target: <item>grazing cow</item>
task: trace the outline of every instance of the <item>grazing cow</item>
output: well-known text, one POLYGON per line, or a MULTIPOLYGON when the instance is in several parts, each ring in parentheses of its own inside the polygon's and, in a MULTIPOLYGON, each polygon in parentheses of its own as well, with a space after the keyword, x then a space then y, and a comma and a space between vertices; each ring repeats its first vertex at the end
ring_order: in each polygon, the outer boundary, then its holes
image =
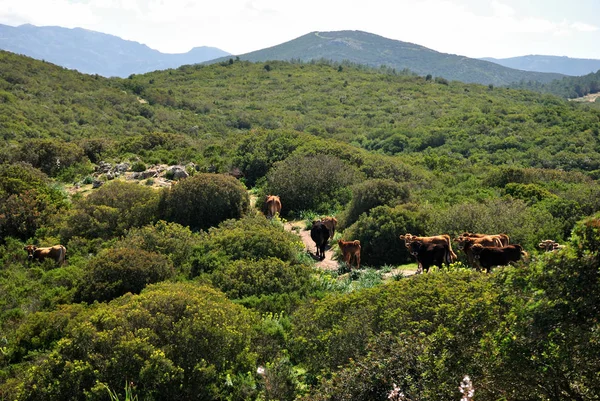
POLYGON ((335 229, 337 225, 337 219, 333 217, 327 216, 329 217, 325 217, 321 218, 321 222, 328 228, 329 232, 329 238, 332 239, 335 233, 335 229))
POLYGON ((565 245, 561 245, 556 242, 557 241, 551 240, 544 240, 538 244, 538 247, 545 250, 546 252, 550 252, 562 249, 566 246, 565 245))
POLYGON ((35 259, 41 262, 47 258, 54 260, 58 264, 62 265, 65 261, 66 255, 66 248, 61 245, 57 245, 49 247, 40 248, 34 245, 28 245, 23 248, 28 254, 28 260, 32 261, 35 259))
POLYGON ((325 257, 325 248, 327 244, 329 237, 329 231, 325 224, 318 220, 313 223, 310 235, 316 246, 316 256, 322 261, 325 257))
POLYGON ((486 234, 472 233, 466 232, 461 235, 462 237, 481 238, 487 237, 490 238, 496 238, 500 241, 501 245, 501 246, 505 246, 509 245, 509 236, 506 234, 496 234, 492 235, 486 234))
POLYGON ((472 249, 473 245, 478 244, 485 247, 502 247, 502 240, 500 235, 493 235, 475 234, 465 233, 469 236, 460 236, 454 240, 457 241, 457 247, 464 252, 467 257, 468 264, 473 267, 479 270, 479 266, 475 262, 473 255, 472 249))
POLYGON ((265 201, 267 209, 267 218, 273 218, 275 215, 280 213, 282 207, 281 202, 279 196, 271 195, 267 195, 265 201))
POLYGON ((428 272, 430 267, 434 265, 442 268, 443 264, 447 262, 448 249, 445 243, 424 242, 420 240, 413 240, 409 246, 409 251, 417 260, 419 267, 419 271, 428 272))
POLYGON ((527 253, 523 249, 521 245, 515 244, 504 247, 485 247, 480 244, 475 244, 471 247, 474 259, 478 262, 481 267, 485 268, 488 274, 493 266, 502 266, 507 265, 511 262, 515 262, 519 260, 523 257, 527 257, 527 253))
POLYGON ((356 261, 356 268, 359 269, 360 267, 360 256, 361 248, 360 241, 356 240, 352 241, 347 241, 339 240, 338 244, 343 256, 345 263, 352 268, 351 261, 353 257, 356 261))
MULTIPOLYGON (((407 233, 408 234, 398 236, 400 239, 405 241, 405 245, 410 254, 411 252, 410 247, 412 242, 416 241, 420 241, 421 243, 426 245, 431 244, 441 245, 445 247, 446 251, 444 258, 444 263, 449 264, 453 263, 457 260, 457 256, 452 249, 450 236, 446 234, 435 236, 425 237, 421 237, 417 236, 407 233)), ((419 264, 419 270, 421 267, 419 264)))

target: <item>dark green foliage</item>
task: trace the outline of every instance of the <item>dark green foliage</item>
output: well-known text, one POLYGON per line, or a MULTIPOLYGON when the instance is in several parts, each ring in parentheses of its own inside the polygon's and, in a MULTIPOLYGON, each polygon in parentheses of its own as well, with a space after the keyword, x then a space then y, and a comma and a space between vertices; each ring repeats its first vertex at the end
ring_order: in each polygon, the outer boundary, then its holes
POLYGON ((16 161, 21 161, 26 162, 39 169, 51 176, 59 175, 60 171, 73 165, 84 161, 84 154, 83 149, 76 144, 64 142, 54 139, 33 139, 22 143, 20 151, 16 157, 16 161))
POLYGON ((137 294, 149 284, 156 283, 168 279, 174 275, 173 265, 166 256, 154 252, 150 252, 140 249, 116 248, 103 251, 93 258, 89 263, 84 276, 80 283, 76 297, 80 301, 84 301, 90 303, 94 301, 108 301, 129 292, 137 294))
POLYGON ((359 176, 354 168, 336 157, 320 154, 312 156, 293 155, 283 161, 276 163, 272 170, 267 174, 267 192, 280 196, 282 204, 282 214, 288 214, 293 211, 297 213, 303 210, 313 210, 321 213, 325 213, 332 209, 348 202, 350 195, 348 188, 359 176))
POLYGON ((294 234, 285 231, 282 227, 272 223, 259 214, 252 216, 248 216, 240 220, 229 220, 224 222, 217 228, 210 229, 207 234, 203 235, 201 242, 194 250, 192 261, 192 274, 195 275, 201 272, 210 272, 231 260, 251 259, 255 260, 259 259, 276 258, 285 262, 295 262, 299 254, 304 248, 298 237, 294 234))
POLYGON ((231 298, 242 298, 255 295, 266 295, 291 293, 306 290, 310 277, 311 269, 306 266, 283 261, 276 258, 271 257, 258 260, 243 259, 231 262, 218 267, 211 275, 211 281, 231 298))
POLYGON ((127 232, 124 238, 117 242, 114 246, 131 249, 140 249, 145 251, 158 253, 169 258, 177 270, 184 270, 192 253, 192 249, 199 241, 199 236, 191 232, 189 228, 180 225, 176 223, 168 223, 161 220, 154 224, 132 229, 127 232))
POLYGON ((404 203, 408 201, 410 193, 406 185, 403 185, 389 179, 378 179, 374 180, 369 180, 352 187, 352 199, 347 207, 339 218, 341 228, 347 227, 354 223, 362 213, 367 213, 373 208, 377 206, 387 205, 394 206, 393 203, 404 203))
POLYGON ((30 165, 22 163, 0 165, 0 238, 11 236, 25 240, 34 236, 36 230, 47 224, 55 214, 66 206, 65 195, 55 187, 51 185, 47 176, 30 165))
MULTIPOLYGON (((69 320, 60 333, 62 339, 51 347, 45 358, 37 360, 23 375, 23 384, 13 396, 22 399, 80 399, 86 394, 86 399, 97 400, 108 398, 106 390, 100 383, 104 383, 114 390, 122 388, 124 378, 136 384, 135 393, 142 399, 173 399, 188 400, 241 399, 253 400, 256 395, 254 377, 246 373, 255 371, 254 356, 249 350, 251 344, 252 326, 257 320, 248 311, 231 303, 220 293, 209 287, 182 283, 165 283, 152 286, 139 295, 125 297, 109 304, 101 304, 83 311, 73 319, 69 320), (242 390, 247 392, 243 397, 242 390)), ((20 342, 28 341, 26 333, 20 342)))
POLYGON ((216 226, 225 219, 238 218, 247 213, 249 205, 249 197, 243 184, 230 175, 200 173, 189 177, 163 193, 160 207, 161 217, 166 220, 188 226, 193 230, 207 229, 216 226))
POLYGON ((158 210, 159 198, 159 193, 153 189, 134 183, 115 180, 107 183, 87 196, 76 201, 72 211, 67 215, 66 220, 61 230, 61 236, 68 240, 75 236, 84 237, 89 239, 98 238, 108 239, 115 236, 123 235, 129 229, 142 226, 155 221, 158 210))
POLYGON ((410 233, 416 235, 426 235, 427 216, 412 205, 400 205, 395 207, 385 206, 379 206, 371 209, 370 213, 361 215, 358 220, 344 231, 343 236, 344 240, 359 240, 361 244, 361 262, 366 265, 379 266, 386 264, 400 264, 414 261, 405 248, 404 242, 399 239, 400 234, 410 233))

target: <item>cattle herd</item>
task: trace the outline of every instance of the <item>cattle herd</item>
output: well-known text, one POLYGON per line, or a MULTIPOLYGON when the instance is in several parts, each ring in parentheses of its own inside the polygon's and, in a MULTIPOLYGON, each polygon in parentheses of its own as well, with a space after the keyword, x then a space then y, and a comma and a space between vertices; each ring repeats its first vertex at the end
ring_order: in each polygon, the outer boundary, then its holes
MULTIPOLYGON (((478 234, 465 232, 453 240, 457 243, 457 248, 465 254, 467 263, 478 271, 484 269, 489 273, 494 266, 503 266, 529 257, 526 251, 519 244, 509 244, 509 237, 505 234, 478 234)), ((418 264, 418 272, 428 272, 431 265, 441 268, 458 260, 457 254, 453 250, 451 237, 447 234, 423 237, 407 233, 399 236, 400 240, 404 241, 406 249, 416 260, 418 264)), ((333 217, 324 217, 313 222, 310 234, 316 246, 316 257, 320 260, 325 259, 325 250, 329 240, 334 237, 337 220, 333 217)), ((35 260, 42 262, 47 259, 53 260, 56 264, 61 265, 65 263, 66 255, 66 249, 62 244, 44 248, 33 245, 28 245, 23 249, 27 252, 29 261, 35 260)), ((361 246, 360 241, 356 240, 345 241, 340 239, 338 243, 344 263, 351 268, 353 260, 358 270, 360 267, 360 260, 361 246)), ((267 218, 272 218, 279 214, 282 206, 279 196, 267 195, 265 202, 267 213, 267 218)), ((537 245, 548 253, 559 250, 565 247, 552 240, 544 240, 537 245)))

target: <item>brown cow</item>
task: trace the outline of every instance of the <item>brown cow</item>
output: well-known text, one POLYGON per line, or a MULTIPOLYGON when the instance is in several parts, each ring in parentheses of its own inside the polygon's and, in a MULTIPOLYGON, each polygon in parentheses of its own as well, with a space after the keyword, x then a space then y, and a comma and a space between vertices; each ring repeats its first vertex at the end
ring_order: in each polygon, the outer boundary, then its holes
POLYGON ((511 262, 515 262, 523 258, 527 258, 528 256, 521 246, 517 244, 509 245, 505 247, 485 247, 480 244, 474 244, 472 247, 473 256, 483 268, 485 268, 488 274, 493 266, 502 266, 507 265, 511 262))
POLYGON ((499 240, 502 245, 500 246, 505 246, 509 245, 509 236, 506 234, 493 234, 495 235, 486 234, 472 233, 466 232, 461 235, 463 237, 479 238, 488 237, 495 237, 499 240))
POLYGON ((352 269, 351 260, 354 256, 357 264, 356 268, 359 269, 360 267, 360 256, 361 248, 360 241, 356 240, 352 241, 347 241, 339 240, 338 244, 343 256, 345 263, 352 269))
POLYGON ((331 239, 333 238, 335 233, 335 229, 337 225, 338 220, 334 217, 326 216, 328 217, 322 217, 320 221, 326 226, 329 231, 329 238, 331 239))
POLYGON ((265 201, 267 209, 267 218, 273 218, 275 215, 280 213, 282 207, 281 202, 279 196, 271 195, 267 195, 265 201))
POLYGON ((473 245, 478 244, 485 247, 502 247, 503 245, 500 235, 493 235, 477 234, 465 233, 469 236, 460 236, 454 240, 457 242, 457 247, 464 252, 467 257, 468 264, 473 267, 475 267, 479 272, 479 267, 476 263, 472 250, 473 245))
MULTIPOLYGON (((453 263, 457 260, 457 256, 452 249, 450 236, 448 234, 444 234, 435 236, 425 237, 421 237, 417 236, 407 233, 408 234, 398 236, 400 239, 405 241, 405 245, 410 254, 411 252, 411 243, 415 241, 420 241, 423 245, 427 245, 431 244, 440 245, 444 246, 446 250, 444 257, 444 263, 449 264, 453 263)), ((419 269, 423 268, 419 263, 419 269)))
POLYGON ((54 260, 58 264, 62 264, 65 262, 66 254, 66 248, 61 245, 57 245, 50 247, 39 248, 34 245, 28 245, 23 248, 28 254, 28 260, 33 260, 35 259, 41 262, 47 258, 54 260))
POLYGON ((561 245, 556 242, 557 241, 551 240, 544 240, 538 244, 538 247, 545 250, 546 252, 550 252, 562 249, 566 246, 565 245, 561 245))

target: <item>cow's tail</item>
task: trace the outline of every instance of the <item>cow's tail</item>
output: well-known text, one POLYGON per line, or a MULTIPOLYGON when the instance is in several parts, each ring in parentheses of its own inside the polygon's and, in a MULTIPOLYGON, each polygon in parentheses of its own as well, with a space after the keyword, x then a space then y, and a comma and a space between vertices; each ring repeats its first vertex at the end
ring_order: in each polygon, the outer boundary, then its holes
POLYGON ((59 264, 64 264, 64 263, 66 259, 66 248, 63 246, 60 247, 60 252, 58 260, 59 264))

